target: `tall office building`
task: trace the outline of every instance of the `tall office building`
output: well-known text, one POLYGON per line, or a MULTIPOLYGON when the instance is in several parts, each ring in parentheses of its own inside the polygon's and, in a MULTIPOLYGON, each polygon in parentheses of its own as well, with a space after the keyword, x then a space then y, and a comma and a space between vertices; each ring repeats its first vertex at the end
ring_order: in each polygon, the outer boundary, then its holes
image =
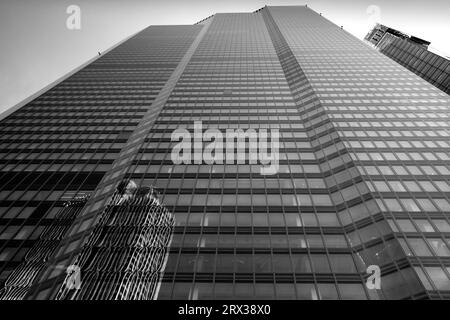
MULTIPOLYGON (((1 121, 0 263, 2 299, 34 299, 133 298, 158 299, 450 299, 450 167, 449 96, 305 6, 265 7, 252 13, 221 13, 189 26, 154 26, 147 28, 1 121), (248 138, 243 160, 210 162, 196 156, 207 142, 195 140, 195 121, 201 121, 203 133, 247 132, 248 138), (260 135, 267 128, 272 142, 279 131, 279 164, 274 174, 262 173, 263 162, 250 162, 253 155, 261 153, 261 145, 250 138, 252 131, 260 135), (181 142, 172 140, 175 131, 194 135, 191 160, 175 165, 172 151, 181 142), (27 268, 29 277, 20 276, 23 268, 27 268), (78 269, 78 283, 71 272, 78 269), (382 275, 377 282, 377 267, 382 275)), ((221 147, 225 153, 230 145, 228 140, 221 147)), ((272 156, 278 148, 271 144, 272 156)), ((232 144, 233 152, 238 150, 238 144, 232 144)))
POLYGON ((399 31, 380 24, 378 24, 366 35, 365 40, 372 44, 378 50, 382 53, 400 64, 443 91, 450 95, 450 60, 427 50, 431 42, 412 36, 407 35, 399 31))

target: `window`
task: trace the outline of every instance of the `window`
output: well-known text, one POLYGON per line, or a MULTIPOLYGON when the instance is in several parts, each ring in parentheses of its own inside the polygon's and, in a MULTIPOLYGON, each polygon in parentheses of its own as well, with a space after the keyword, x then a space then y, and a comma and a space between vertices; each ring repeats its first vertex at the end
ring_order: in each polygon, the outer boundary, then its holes
POLYGON ((408 238, 408 242, 410 245, 413 251, 416 255, 421 256, 432 256, 432 254, 424 240, 419 238, 408 238))
POLYGON ((394 191, 395 192, 405 192, 406 190, 403 186, 400 181, 390 181, 388 182, 390 186, 394 191))
POLYGON ((332 269, 334 273, 356 273, 358 272, 354 263, 352 256, 349 254, 329 254, 332 269))
POLYGON ((331 272, 328 260, 326 255, 324 254, 312 254, 311 257, 312 262, 314 270, 314 272, 319 273, 329 273, 331 272))
POLYGON ((338 295, 337 290, 335 284, 321 283, 317 284, 319 292, 320 299, 325 300, 334 300, 338 299, 338 295))
POLYGON ((417 183, 413 181, 404 181, 404 183, 407 189, 411 192, 420 192, 421 190, 421 189, 417 183))
POLYGON ((319 206, 327 206, 332 205, 331 199, 329 195, 322 195, 314 194, 316 195, 312 195, 312 197, 314 205, 319 206))
POLYGON ((425 267, 426 271, 430 277, 435 286, 437 290, 450 290, 450 280, 444 272, 440 267, 425 267))
POLYGON ((431 225, 428 220, 420 219, 416 219, 415 222, 419 228, 420 231, 425 232, 434 232, 434 230, 432 226, 431 225))
POLYGON ((437 220, 432 220, 435 225, 436 225, 437 229, 441 232, 450 232, 450 225, 446 220, 442 219, 435 219, 437 220))
POLYGON ((319 297, 316 289, 314 285, 315 284, 307 283, 300 283, 296 284, 297 291, 297 295, 298 299, 305 300, 318 300, 319 297))
MULTIPOLYGON (((254 287, 253 283, 235 283, 234 286, 235 298, 238 299, 253 299, 254 297, 254 287)), ((211 299, 211 297, 207 297, 206 299, 211 299)))
POLYGON ((416 212, 420 212, 421 210, 416 204, 413 199, 400 199, 400 200, 408 212, 409 211, 416 212))
POLYGON ((362 300, 367 299, 363 286, 360 284, 352 284, 340 283, 339 285, 339 289, 342 299, 349 300, 362 300))
POLYGON ((296 298, 295 288, 294 284, 290 283, 276 283, 275 286, 276 293, 277 299, 282 299, 286 300, 290 299, 295 300, 296 298))
POLYGON ((23 226, 15 236, 14 239, 19 240, 23 240, 28 238, 31 234, 34 228, 34 226, 23 226))
POLYGON ((311 200, 310 196, 301 194, 300 195, 296 195, 297 199, 297 203, 301 206, 311 206, 312 203, 311 200))
POLYGON ((176 282, 174 286, 173 292, 172 299, 182 300, 186 300, 190 298, 190 291, 191 293, 192 284, 190 283, 176 282))
POLYGON ((398 225, 400 230, 404 232, 416 232, 416 229, 410 220, 402 219, 398 219, 397 222, 398 225))
POLYGON ((311 273, 311 266, 309 258, 307 254, 293 254, 292 257, 293 265, 295 274, 296 273, 311 273))
POLYGON ((431 238, 426 240, 428 241, 428 242, 433 249, 437 256, 450 256, 450 251, 449 249, 443 240, 438 238, 431 238))
POLYGON ((396 199, 384 199, 385 204, 386 204, 387 209, 393 212, 403 211, 403 210, 399 203, 396 199))
POLYGON ((430 192, 435 192, 437 191, 435 187, 433 186, 431 182, 427 181, 419 181, 419 183, 425 191, 430 192))
POLYGON ((418 198, 417 201, 422 209, 425 211, 431 211, 429 212, 437 211, 436 207, 434 206, 430 200, 426 199, 424 199, 418 198))
POLYGON ((254 262, 255 272, 258 273, 267 273, 272 272, 272 265, 271 256, 266 254, 255 254, 254 257, 254 262))
POLYGON ((433 199, 435 203, 436 203, 440 210, 448 212, 450 211, 450 206, 449 202, 445 199, 433 199))
POLYGON ((385 182, 381 181, 373 181, 374 186, 377 191, 382 192, 390 192, 390 190, 388 186, 385 182))

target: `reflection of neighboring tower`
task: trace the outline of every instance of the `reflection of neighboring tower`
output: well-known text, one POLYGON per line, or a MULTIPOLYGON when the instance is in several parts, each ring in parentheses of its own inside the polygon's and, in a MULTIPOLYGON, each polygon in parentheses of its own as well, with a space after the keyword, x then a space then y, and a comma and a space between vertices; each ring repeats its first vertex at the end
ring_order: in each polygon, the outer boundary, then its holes
MULTIPOLYGON (((48 262, 55 252, 60 241, 66 234, 74 220, 82 210, 89 197, 87 194, 80 194, 75 196, 70 196, 71 200, 65 202, 64 206, 58 212, 50 225, 46 226, 41 235, 39 240, 34 245, 27 253, 23 263, 14 270, 6 282, 4 287, 0 292, 0 300, 23 300, 32 286, 39 277, 39 274, 49 266, 48 262)), ((62 200, 65 200, 63 195, 62 200)))
POLYGON ((103 211, 101 218, 78 257, 75 264, 81 268, 81 290, 74 290, 67 286, 68 277, 58 293, 57 299, 97 299, 140 300, 156 298, 157 289, 166 261, 174 224, 174 217, 158 200, 152 187, 137 187, 133 181, 126 181, 118 186, 110 202, 103 211))

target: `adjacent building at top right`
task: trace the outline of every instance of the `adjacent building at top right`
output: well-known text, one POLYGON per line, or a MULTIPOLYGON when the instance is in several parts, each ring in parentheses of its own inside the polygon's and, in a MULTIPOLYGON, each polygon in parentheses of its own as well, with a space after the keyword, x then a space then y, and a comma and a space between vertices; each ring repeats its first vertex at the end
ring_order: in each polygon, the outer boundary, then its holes
POLYGON ((372 44, 382 53, 446 93, 450 95, 450 60, 427 50, 430 42, 419 38, 405 34, 399 31, 381 24, 376 24, 374 28, 366 35, 365 40, 372 44))

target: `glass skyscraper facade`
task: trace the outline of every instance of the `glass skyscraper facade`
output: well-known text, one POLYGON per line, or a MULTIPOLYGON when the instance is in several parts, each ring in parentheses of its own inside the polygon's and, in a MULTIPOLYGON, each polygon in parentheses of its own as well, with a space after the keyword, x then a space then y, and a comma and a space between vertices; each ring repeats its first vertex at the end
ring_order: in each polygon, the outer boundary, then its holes
POLYGON ((406 35, 396 30, 382 25, 378 24, 366 35, 365 40, 372 44, 382 53, 395 61, 446 93, 450 95, 450 60, 427 50, 430 42, 411 36, 406 35))
MULTIPOLYGON (((449 96, 305 6, 265 7, 251 13, 218 13, 191 26, 150 26, 1 121, 0 153, 0 298, 42 299, 95 298, 211 299, 450 299, 450 165, 449 96), (192 133, 195 121, 201 121, 204 129, 279 130, 279 166, 277 174, 261 175, 259 164, 233 162, 174 164, 171 157, 173 131, 184 127, 192 133), (136 220, 120 218, 120 211, 149 218, 155 210, 136 200, 142 208, 113 209, 110 205, 126 205, 115 198, 124 184, 133 185, 132 197, 151 186, 168 216, 165 229, 151 228, 152 238, 136 220), (123 248, 148 247, 151 239, 167 239, 167 230, 171 235, 164 261, 148 260, 153 267, 140 267, 132 285, 128 276, 134 267, 122 267, 132 249, 123 254, 101 254, 123 248), (68 267, 76 264, 81 268, 81 289, 67 294, 68 267), (369 289, 367 267, 376 265, 381 269, 380 289, 369 289), (156 288, 146 272, 159 272, 156 288), (89 295, 83 280, 98 293, 89 295), (112 239, 111 232, 129 238, 112 239), (69 216, 65 212, 76 202, 76 207, 69 216)), ((246 161, 253 146, 247 144, 246 161)))

